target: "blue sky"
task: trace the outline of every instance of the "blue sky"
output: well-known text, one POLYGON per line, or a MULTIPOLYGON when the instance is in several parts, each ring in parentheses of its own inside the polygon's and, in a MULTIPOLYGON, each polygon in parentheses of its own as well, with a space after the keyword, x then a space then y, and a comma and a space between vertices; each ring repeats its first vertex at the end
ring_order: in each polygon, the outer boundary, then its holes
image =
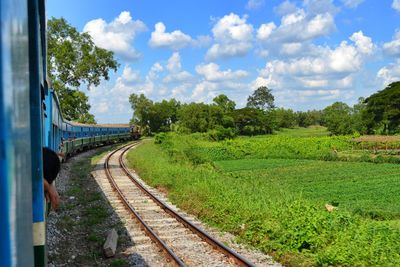
POLYGON ((265 85, 273 90, 277 106, 299 110, 320 109, 336 101, 354 104, 357 100, 385 87, 390 82, 400 80, 400 0, 309 0, 297 1, 257 0, 205 0, 201 1, 177 0, 118 0, 114 1, 104 0, 65 1, 47 0, 47 17, 63 17, 80 31, 88 32, 98 46, 114 51, 116 57, 120 64, 118 72, 112 74, 110 80, 102 82, 100 86, 84 91, 88 94, 92 112, 99 123, 109 123, 128 122, 132 115, 128 100, 130 93, 143 94, 155 101, 172 98, 185 102, 211 102, 216 95, 223 93, 235 101, 238 107, 244 106, 247 98, 258 86, 265 85))

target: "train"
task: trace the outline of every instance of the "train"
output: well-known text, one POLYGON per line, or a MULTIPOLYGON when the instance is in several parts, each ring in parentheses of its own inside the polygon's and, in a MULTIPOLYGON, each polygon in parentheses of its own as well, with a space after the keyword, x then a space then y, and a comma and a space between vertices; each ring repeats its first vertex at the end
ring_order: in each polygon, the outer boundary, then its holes
POLYGON ((47 265, 46 248, 46 204, 44 195, 43 174, 43 158, 42 151, 43 147, 47 147, 56 152, 62 161, 81 151, 102 145, 139 138, 140 134, 137 127, 126 124, 114 125, 109 124, 97 125, 86 125, 68 121, 63 118, 59 102, 56 94, 50 87, 51 82, 47 79, 46 20, 45 0, 0 0, 0 19, 1 23, 0 34, 0 216, 0 267, 16 266, 20 267, 31 266, 41 267, 47 265))
POLYGON ((45 146, 57 152, 61 161, 65 161, 74 154, 102 145, 131 140, 138 140, 141 135, 137 126, 126 124, 85 124, 68 121, 63 118, 59 101, 56 93, 52 90, 48 90, 48 91, 44 98, 45 109, 44 128, 44 135, 45 146))

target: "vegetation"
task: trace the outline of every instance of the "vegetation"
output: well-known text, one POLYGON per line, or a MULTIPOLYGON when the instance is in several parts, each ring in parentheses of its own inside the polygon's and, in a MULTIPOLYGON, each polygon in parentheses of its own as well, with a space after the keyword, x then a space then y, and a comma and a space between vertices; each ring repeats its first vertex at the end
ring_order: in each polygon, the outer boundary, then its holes
MULTIPOLYGON (((397 239, 400 234, 400 183, 397 177, 400 170, 397 164, 378 164, 363 162, 366 158, 357 158, 359 162, 323 161, 315 160, 335 151, 339 154, 355 145, 351 137, 314 137, 279 135, 252 137, 245 137, 219 142, 209 142, 207 134, 196 134, 188 136, 177 136, 173 134, 160 134, 155 139, 158 145, 149 140, 128 154, 130 165, 135 168, 144 179, 152 185, 166 189, 171 200, 182 208, 198 216, 211 224, 233 233, 242 241, 274 255, 282 264, 294 266, 313 265, 326 266, 330 265, 345 266, 396 266, 400 264, 400 244, 397 239), (325 203, 336 207, 331 213, 325 209, 325 203)), ((337 159, 331 157, 324 160, 337 159)))
POLYGON ((90 106, 88 103, 88 98, 83 92, 79 91, 80 85, 85 85, 89 88, 100 84, 101 79, 109 80, 109 70, 117 70, 118 64, 113 56, 113 52, 95 46, 89 33, 80 33, 63 18, 51 18, 48 22, 47 28, 48 48, 47 63, 48 75, 52 83, 52 88, 56 91, 59 98, 64 117, 68 120, 84 123, 95 123, 94 116, 89 113, 90 106))
POLYGON ((141 126, 143 133, 151 135, 156 133, 174 131, 180 133, 201 133, 210 132, 220 138, 232 138, 238 135, 254 136, 255 135, 270 134, 281 129, 292 129, 300 127, 319 126, 325 126, 331 135, 374 134, 397 134, 400 130, 400 82, 391 84, 383 90, 366 99, 360 98, 358 103, 352 107, 342 102, 336 102, 321 111, 313 110, 296 112, 290 109, 276 108, 274 102, 274 97, 271 90, 264 86, 258 88, 249 97, 245 108, 236 109, 236 103, 223 94, 214 98, 212 104, 198 103, 187 103, 183 104, 173 99, 154 102, 146 98, 143 94, 139 95, 132 94, 129 99, 134 112, 132 122, 141 126))

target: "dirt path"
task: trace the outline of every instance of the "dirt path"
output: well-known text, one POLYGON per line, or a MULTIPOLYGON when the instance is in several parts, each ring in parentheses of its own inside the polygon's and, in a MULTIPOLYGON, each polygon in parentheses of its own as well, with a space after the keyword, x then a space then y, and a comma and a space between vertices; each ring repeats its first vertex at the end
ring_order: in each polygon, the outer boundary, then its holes
POLYGON ((95 180, 90 176, 90 172, 93 168, 91 162, 91 158, 105 150, 107 148, 101 148, 83 153, 69 159, 67 163, 62 164, 62 169, 57 180, 56 186, 61 198, 61 207, 57 212, 51 211, 48 217, 47 233, 48 249, 48 258, 49 266, 132 266, 135 255, 128 255, 123 252, 133 245, 132 244, 121 221, 115 213, 109 203, 105 199, 101 190, 95 180), (117 254, 114 258, 106 259, 102 253, 102 247, 108 232, 112 227, 118 231, 119 239, 117 254))

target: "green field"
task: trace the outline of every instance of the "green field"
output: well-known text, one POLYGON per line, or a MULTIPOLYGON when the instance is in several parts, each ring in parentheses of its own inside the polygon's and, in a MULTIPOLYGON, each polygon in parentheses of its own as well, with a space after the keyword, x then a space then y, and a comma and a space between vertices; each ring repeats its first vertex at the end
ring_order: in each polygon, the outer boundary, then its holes
POLYGON ((180 207, 198 216, 207 222, 224 230, 234 233, 240 240, 271 254, 285 265, 294 266, 334 265, 339 266, 398 266, 400 262, 400 165, 384 163, 378 164, 363 162, 327 161, 316 160, 333 149, 337 151, 349 149, 351 145, 348 137, 305 137, 267 136, 252 138, 242 138, 221 142, 208 142, 199 135, 185 136, 168 135, 157 139, 158 145, 149 140, 128 155, 130 163, 148 183, 168 191, 169 198, 180 207), (324 208, 328 203, 338 207, 331 213, 324 208))
POLYGON ((322 136, 326 136, 330 135, 330 133, 327 129, 326 127, 320 126, 311 126, 307 128, 299 127, 298 127, 291 129, 283 128, 276 132, 277 135, 291 136, 298 137, 303 137, 322 136))

